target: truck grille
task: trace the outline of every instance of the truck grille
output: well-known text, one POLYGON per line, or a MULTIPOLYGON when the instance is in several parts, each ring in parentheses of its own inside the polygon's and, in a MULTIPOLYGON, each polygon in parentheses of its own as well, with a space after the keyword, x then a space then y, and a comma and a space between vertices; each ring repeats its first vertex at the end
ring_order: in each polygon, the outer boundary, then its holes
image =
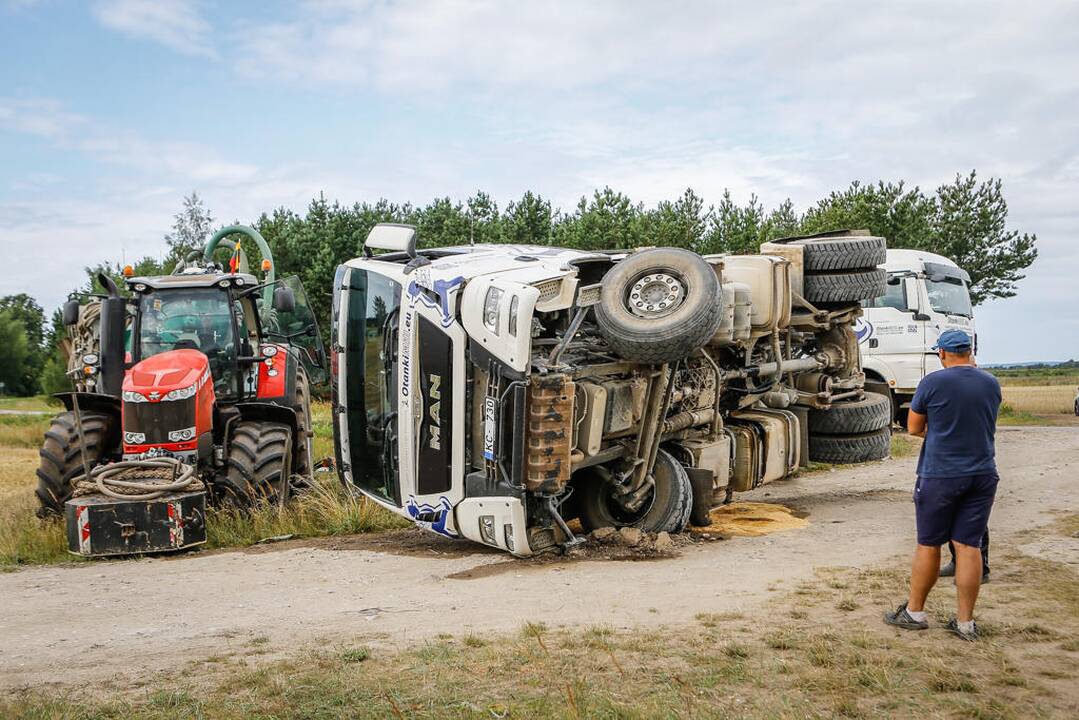
POLYGON ((540 294, 537 303, 541 303, 557 298, 561 291, 561 279, 553 279, 551 280, 543 281, 533 285, 539 290, 540 294))

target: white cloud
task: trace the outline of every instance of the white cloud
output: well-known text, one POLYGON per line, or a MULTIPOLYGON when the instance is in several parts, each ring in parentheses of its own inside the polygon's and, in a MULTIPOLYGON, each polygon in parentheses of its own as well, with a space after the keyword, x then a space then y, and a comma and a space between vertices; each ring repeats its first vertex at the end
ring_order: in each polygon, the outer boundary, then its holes
MULTIPOLYGON (((615 1, 526 3, 353 0, 309 0, 285 7, 283 15, 242 19, 214 20, 225 41, 210 45, 210 23, 195 2, 114 0, 95 4, 95 15, 109 28, 199 57, 220 53, 221 65, 286 102, 311 106, 311 121, 281 128, 277 167, 263 158, 238 158, 215 137, 156 139, 73 113, 56 101, 0 101, 0 126, 87 154, 101 163, 108 190, 92 203, 66 216, 75 234, 110 220, 155 239, 165 231, 180 195, 196 187, 221 216, 249 219, 282 203, 299 210, 320 191, 346 202, 379 197, 424 202, 436 195, 464 196, 481 187, 503 203, 533 188, 568 209, 578 197, 606 184, 648 203, 677 196, 688 185, 713 203, 727 187, 742 202, 755 192, 767 206, 791 197, 800 208, 852 180, 903 179, 929 190, 971 169, 1003 178, 1014 227, 1038 233, 1041 255, 1015 299, 986 306, 983 343, 989 361, 1079 355, 1079 335, 1051 332, 1079 265, 1079 213, 1079 51, 1071 30, 1079 25, 1079 4, 1055 2, 865 4, 834 0, 783 7, 744 3, 615 1), (306 139, 323 148, 325 127, 344 127, 338 114, 360 108, 383 120, 336 157, 307 152, 306 139), (133 209, 125 192, 156 188, 133 209)), ((0 229, 27 222, 49 209, 10 204, 0 210, 0 229)))
POLYGON ((217 56, 211 42, 212 28, 203 16, 197 2, 193 0, 99 0, 92 7, 93 13, 99 22, 106 27, 134 38, 145 39, 160 43, 184 54, 212 58, 217 56))

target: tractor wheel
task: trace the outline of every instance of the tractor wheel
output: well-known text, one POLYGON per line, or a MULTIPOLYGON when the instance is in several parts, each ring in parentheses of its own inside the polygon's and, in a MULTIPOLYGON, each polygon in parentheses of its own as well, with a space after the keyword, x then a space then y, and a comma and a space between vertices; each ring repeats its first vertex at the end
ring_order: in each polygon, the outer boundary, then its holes
POLYGON ((262 502, 283 504, 288 497, 291 460, 292 430, 286 424, 270 422, 243 421, 236 423, 228 442, 227 473, 214 479, 219 498, 223 503, 236 507, 249 507, 262 502))
POLYGON ((654 490, 637 512, 631 512, 622 507, 612 495, 611 486, 597 474, 590 475, 583 479, 580 489, 579 509, 582 526, 588 532, 603 527, 635 527, 647 532, 679 532, 685 528, 689 520, 692 506, 692 487, 686 471, 677 460, 665 451, 659 449, 653 472, 654 490))
POLYGON ((707 343, 722 322, 723 299, 719 281, 713 268, 697 254, 679 248, 657 248, 633 253, 618 263, 603 279, 600 304, 595 308, 598 327, 612 349, 625 359, 658 364, 681 360, 707 343))
POLYGON ((310 396, 310 383, 306 372, 301 366, 297 372, 295 407, 297 414, 297 431, 300 435, 299 441, 296 445, 296 455, 292 472, 294 478, 293 483, 298 488, 309 487, 313 480, 313 441, 310 396))
POLYGON ((71 496, 73 479, 84 474, 82 448, 86 450, 86 459, 91 468, 97 465, 117 443, 115 418, 109 415, 82 411, 83 442, 80 441, 74 412, 62 412, 53 418, 39 454, 41 459, 37 474, 38 481, 35 493, 41 505, 37 512, 39 517, 63 513, 63 505, 71 496))

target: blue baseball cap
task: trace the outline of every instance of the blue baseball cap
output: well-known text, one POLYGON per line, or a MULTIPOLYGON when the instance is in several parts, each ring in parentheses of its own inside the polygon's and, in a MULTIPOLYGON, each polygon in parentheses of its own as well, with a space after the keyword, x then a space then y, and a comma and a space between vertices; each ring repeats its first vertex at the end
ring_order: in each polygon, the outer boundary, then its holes
POLYGON ((971 338, 965 331, 954 329, 949 329, 940 334, 937 342, 933 349, 961 353, 966 352, 971 350, 973 344, 971 338))

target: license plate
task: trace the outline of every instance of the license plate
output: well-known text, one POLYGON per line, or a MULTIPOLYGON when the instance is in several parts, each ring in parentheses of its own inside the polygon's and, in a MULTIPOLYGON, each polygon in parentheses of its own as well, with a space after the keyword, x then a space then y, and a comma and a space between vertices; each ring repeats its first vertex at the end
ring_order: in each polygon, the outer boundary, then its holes
POLYGON ((497 402, 492 396, 485 399, 484 415, 485 419, 484 430, 484 447, 483 454, 486 459, 494 461, 495 458, 497 402))

